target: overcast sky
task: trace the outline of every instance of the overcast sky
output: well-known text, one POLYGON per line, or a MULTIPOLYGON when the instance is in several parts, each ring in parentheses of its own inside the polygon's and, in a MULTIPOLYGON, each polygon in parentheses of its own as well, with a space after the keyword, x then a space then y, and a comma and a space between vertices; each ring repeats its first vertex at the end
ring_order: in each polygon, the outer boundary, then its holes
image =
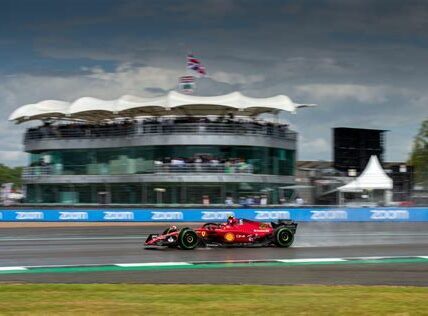
POLYGON ((368 1, 362 0, 264 1, 201 0, 195 1, 37 0, 0 0, 0 162, 10 165, 25 165, 27 158, 22 151, 21 139, 27 124, 17 125, 6 121, 9 114, 19 106, 47 99, 74 100, 85 95, 106 99, 116 98, 124 94, 143 96, 159 95, 176 88, 177 78, 185 72, 185 54, 191 51, 200 58, 207 68, 208 76, 199 82, 197 95, 216 95, 239 90, 248 96, 263 97, 285 94, 298 103, 317 103, 317 108, 303 109, 295 115, 284 114, 283 119, 289 121, 299 133, 299 160, 332 160, 331 127, 386 128, 386 161, 406 160, 421 121, 428 117, 428 1, 368 1))

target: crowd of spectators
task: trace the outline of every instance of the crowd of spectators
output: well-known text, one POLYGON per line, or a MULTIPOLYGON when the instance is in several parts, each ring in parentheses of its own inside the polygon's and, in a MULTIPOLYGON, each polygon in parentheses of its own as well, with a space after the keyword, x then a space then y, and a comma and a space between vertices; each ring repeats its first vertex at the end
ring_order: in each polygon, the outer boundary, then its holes
POLYGON ((163 133, 161 134, 176 133, 217 133, 258 134, 285 137, 290 133, 286 124, 277 124, 260 120, 220 116, 212 119, 205 117, 180 117, 170 118, 164 117, 160 118, 132 119, 126 119, 114 121, 107 121, 98 123, 76 122, 61 124, 46 122, 41 126, 28 129, 26 136, 26 140, 31 139, 56 138, 83 138, 104 137, 127 136, 135 136, 144 134, 163 133))
POLYGON ((40 159, 37 161, 33 161, 30 165, 30 167, 34 167, 38 166, 39 167, 44 167, 49 166, 52 164, 48 162, 47 161, 46 163, 44 159, 40 159))
MULTIPOLYGON (((155 172, 162 173, 178 173, 193 172, 216 173, 253 173, 253 166, 245 161, 245 159, 239 158, 222 159, 207 155, 202 154, 191 158, 175 157, 174 158, 168 157, 155 159, 153 162, 155 172)), ((47 161, 43 158, 40 159, 31 163, 29 167, 53 167, 52 163, 47 161)))
POLYGON ((207 155, 200 155, 190 158, 177 157, 173 158, 167 157, 163 159, 159 158, 154 161, 155 171, 158 172, 210 172, 217 173, 221 172, 228 173, 253 173, 253 166, 245 161, 244 159, 240 158, 221 159, 207 155))

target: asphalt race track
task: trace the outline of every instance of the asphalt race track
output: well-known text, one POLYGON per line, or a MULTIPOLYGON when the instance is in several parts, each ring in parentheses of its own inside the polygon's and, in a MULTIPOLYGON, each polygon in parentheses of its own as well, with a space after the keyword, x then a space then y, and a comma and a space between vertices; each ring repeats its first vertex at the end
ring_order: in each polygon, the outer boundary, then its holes
MULTIPOLYGON (((300 262, 308 262, 315 258, 380 258, 428 257, 428 223, 405 223, 300 223, 293 247, 288 249, 272 248, 205 248, 189 251, 169 249, 165 250, 142 250, 142 244, 149 233, 161 232, 162 227, 158 226, 62 227, 0 228, 0 270, 18 266, 37 267, 74 265, 79 266, 95 265, 100 266, 135 263, 147 264, 154 263, 213 262, 241 262, 263 261, 277 259, 290 259, 300 262)), ((422 262, 408 260, 407 262, 366 260, 352 262, 348 264, 304 264, 277 266, 242 265, 218 268, 141 270, 125 271, 99 271, 61 272, 13 273, 0 274, 0 282, 48 282, 71 283, 122 283, 126 282, 163 283, 300 284, 359 284, 428 286, 428 261, 422 262)))

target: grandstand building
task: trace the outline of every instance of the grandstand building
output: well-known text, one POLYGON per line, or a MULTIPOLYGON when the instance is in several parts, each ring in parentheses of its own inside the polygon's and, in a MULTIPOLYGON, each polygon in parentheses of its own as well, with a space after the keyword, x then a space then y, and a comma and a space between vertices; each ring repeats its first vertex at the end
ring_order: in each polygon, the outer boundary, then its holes
POLYGON ((296 152, 296 132, 290 130, 288 124, 279 124, 274 118, 281 112, 294 112, 305 105, 295 103, 283 95, 270 98, 248 98, 238 92, 214 97, 204 97, 184 95, 173 91, 162 97, 152 98, 141 98, 129 95, 108 101, 86 97, 70 102, 48 100, 20 107, 11 114, 10 120, 20 123, 31 121, 43 121, 38 126, 27 129, 24 139, 24 149, 29 155, 29 165, 24 168, 23 177, 27 203, 84 204, 158 204, 181 205, 208 204, 235 204, 249 198, 255 203, 277 204, 283 196, 285 187, 294 184, 296 152))

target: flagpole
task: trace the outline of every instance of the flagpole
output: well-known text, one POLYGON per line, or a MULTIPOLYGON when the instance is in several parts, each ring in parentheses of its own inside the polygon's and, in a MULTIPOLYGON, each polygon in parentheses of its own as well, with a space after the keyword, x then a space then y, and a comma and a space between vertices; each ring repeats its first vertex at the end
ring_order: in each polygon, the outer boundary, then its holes
MULTIPOLYGON (((186 56, 186 75, 190 76, 191 75, 192 75, 191 71, 188 66, 188 56, 192 56, 193 54, 190 52, 188 52, 186 56)), ((197 80, 196 76, 193 84, 193 87, 191 95, 192 93, 193 95, 196 90, 197 85, 196 84, 196 78, 197 80)))
POLYGON ((187 53, 185 57, 185 69, 186 75, 190 75, 189 69, 187 63, 187 59, 189 55, 189 53, 187 53))
POLYGON ((186 76, 182 77, 182 83, 191 83, 191 89, 187 89, 189 90, 189 94, 191 94, 195 92, 197 88, 196 83, 197 80, 206 75, 206 71, 200 60, 193 55, 192 53, 188 53, 186 57, 186 76), (193 71, 198 74, 194 76, 193 75, 192 70, 193 71), (187 78, 184 77, 189 77, 187 78))

